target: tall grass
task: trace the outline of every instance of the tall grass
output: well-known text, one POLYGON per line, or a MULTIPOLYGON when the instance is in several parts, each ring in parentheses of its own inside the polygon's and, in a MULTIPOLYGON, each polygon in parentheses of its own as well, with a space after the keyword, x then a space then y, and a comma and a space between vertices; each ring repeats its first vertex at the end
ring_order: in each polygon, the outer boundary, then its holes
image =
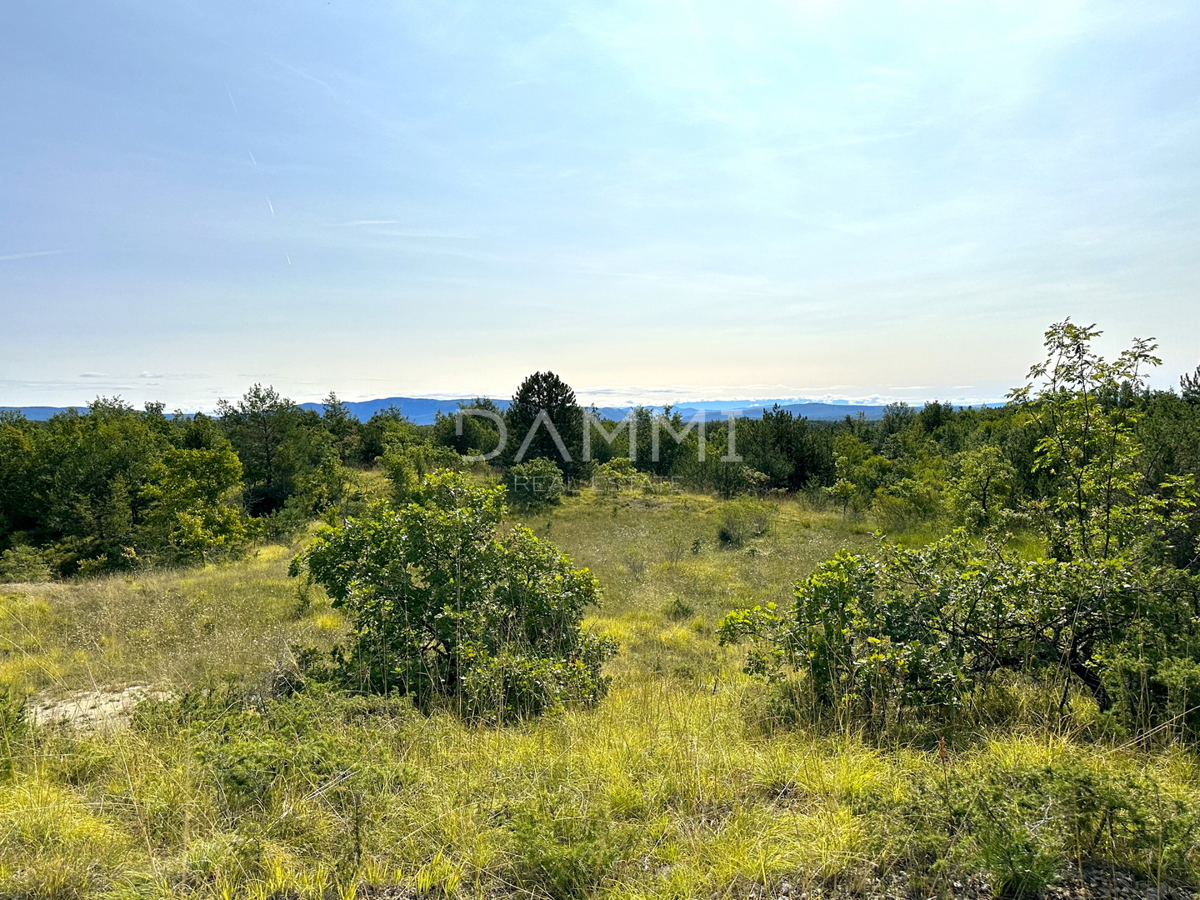
POLYGON ((287 565, 294 548, 268 544, 238 563, 183 571, 156 570, 63 583, 0 586, 0 682, 19 683, 30 689, 59 691, 138 682, 176 686, 257 675, 274 667, 291 642, 318 643, 342 628, 341 618, 322 601, 313 606, 310 588, 287 577, 287 565))
POLYGON ((611 694, 603 703, 500 729, 468 724, 447 713, 418 714, 402 699, 350 697, 315 688, 270 691, 264 680, 290 642, 332 641, 341 624, 322 596, 285 577, 288 548, 265 548, 258 556, 220 568, 11 589, 2 597, 0 666, 9 685, 51 693, 138 681, 176 691, 177 700, 142 704, 127 729, 86 731, 32 725, 13 704, 0 711, 0 897, 368 897, 385 887, 447 897, 725 897, 788 885, 794 891, 893 876, 923 893, 941 890, 965 875, 978 874, 1009 896, 1036 891, 1068 865, 1088 860, 1134 869, 1157 881, 1199 876, 1200 769, 1192 752, 1179 748, 1147 753, 1062 732, 1036 717, 1037 702, 1016 685, 1007 701, 1026 709, 960 745, 919 750, 782 725, 769 691, 742 675, 735 651, 717 646, 712 626, 730 607, 790 598, 790 583, 841 546, 869 547, 865 529, 788 501, 777 502, 770 529, 736 549, 719 540, 724 505, 707 497, 583 496, 534 517, 529 524, 598 573, 607 596, 587 625, 622 640, 611 694))

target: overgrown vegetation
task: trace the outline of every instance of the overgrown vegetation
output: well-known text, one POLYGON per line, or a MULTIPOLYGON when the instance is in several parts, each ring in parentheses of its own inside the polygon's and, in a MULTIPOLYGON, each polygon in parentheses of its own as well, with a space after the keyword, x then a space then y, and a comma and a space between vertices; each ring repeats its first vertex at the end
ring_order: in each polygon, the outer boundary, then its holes
POLYGON ((293 572, 304 572, 328 591, 335 608, 346 610, 353 627, 351 646, 335 648, 324 672, 352 689, 411 695, 426 710, 434 697, 448 698, 463 716, 510 722, 567 703, 596 703, 608 688, 600 669, 616 649, 613 641, 580 631, 584 611, 598 602, 600 589, 594 577, 526 528, 513 528, 501 539, 496 532, 504 513, 503 488, 477 487, 453 472, 426 478, 416 501, 396 509, 383 506, 371 516, 322 533, 295 562, 293 572))
MULTIPOLYGON (((500 436, 490 416, 445 417, 422 429, 393 411, 359 424, 332 396, 318 415, 258 387, 213 419, 132 410, 112 401, 44 423, 0 421, 0 597, 0 897, 367 897, 376 895, 691 898, 875 889, 938 897, 973 879, 1003 898, 1031 897, 1084 866, 1126 870, 1155 887, 1200 881, 1200 703, 1194 478, 1200 459, 1200 377, 1183 379, 1180 393, 1148 391, 1141 377, 1154 349, 1143 342, 1112 363, 1091 352, 1095 331, 1063 323, 1048 334, 1048 358, 1006 409, 892 408, 882 422, 805 423, 779 410, 737 426, 741 462, 726 462, 726 425, 701 435, 667 410, 656 459, 651 411, 568 467, 543 421, 536 454, 469 464, 500 436), (96 711, 134 685, 170 693, 108 718, 96 711)), ((583 410, 557 377, 539 372, 517 393, 556 401, 553 423, 570 451, 583 447, 583 410)), ((511 430, 518 417, 483 406, 511 430)))
POLYGON ((915 718, 939 724, 984 693, 997 677, 1012 673, 1058 685, 1064 718, 1073 687, 1089 690, 1098 708, 1134 734, 1167 728, 1194 739, 1200 698, 1200 583, 1189 565, 1178 566, 1176 541, 1189 541, 1188 523, 1196 508, 1195 482, 1190 473, 1149 486, 1140 462, 1143 452, 1135 427, 1140 413, 1112 402, 1121 392, 1138 393, 1142 367, 1154 361, 1151 346, 1141 341, 1112 364, 1097 357, 1089 347, 1095 331, 1064 323, 1047 333, 1048 361, 1032 369, 1043 384, 1015 392, 1043 431, 1033 469, 1045 475, 1045 496, 1013 511, 1012 521, 1023 518, 1044 554, 1032 554, 993 518, 1010 474, 993 454, 977 455, 964 464, 962 497, 974 528, 961 527, 942 539, 912 550, 889 545, 871 559, 842 552, 796 589, 796 605, 785 613, 770 605, 733 612, 721 623, 724 640, 754 639, 748 671, 775 679, 797 672, 812 717, 869 722, 874 731, 885 734, 915 718))

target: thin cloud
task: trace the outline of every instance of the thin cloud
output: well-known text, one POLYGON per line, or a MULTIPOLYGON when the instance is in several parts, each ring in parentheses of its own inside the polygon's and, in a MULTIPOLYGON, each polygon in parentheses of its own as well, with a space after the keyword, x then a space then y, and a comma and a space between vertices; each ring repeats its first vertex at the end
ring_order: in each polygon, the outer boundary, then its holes
POLYGON ((10 261, 31 258, 51 256, 64 254, 69 251, 63 250, 48 250, 44 251, 37 251, 0 255, 0 261, 10 261))
POLYGON ((333 88, 327 83, 300 68, 276 59, 271 60, 277 65, 302 78, 321 86, 332 95, 335 93, 333 88))

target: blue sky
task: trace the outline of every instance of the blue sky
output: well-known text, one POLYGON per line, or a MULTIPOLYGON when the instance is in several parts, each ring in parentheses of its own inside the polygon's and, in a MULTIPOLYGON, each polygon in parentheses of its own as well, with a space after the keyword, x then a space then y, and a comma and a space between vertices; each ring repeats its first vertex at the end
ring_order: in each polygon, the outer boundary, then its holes
POLYGON ((1159 337, 1164 387, 1200 363, 1200 4, 1067 2, 953 3, 754 2, 587 2, 196 3, 8 1, 0 25, 0 405, 77 404, 102 393, 204 409, 260 380, 304 401, 334 389, 349 400, 391 395, 508 394, 525 373, 552 367, 588 398, 604 401, 776 397, 998 399, 1038 359, 1042 330, 1064 316, 1101 325, 1113 352, 1135 335, 1159 337))

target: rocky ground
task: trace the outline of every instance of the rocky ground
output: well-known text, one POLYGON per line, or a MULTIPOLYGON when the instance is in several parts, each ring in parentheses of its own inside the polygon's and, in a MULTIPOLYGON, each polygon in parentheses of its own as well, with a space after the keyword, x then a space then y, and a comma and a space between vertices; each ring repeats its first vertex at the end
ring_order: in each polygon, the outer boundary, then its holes
POLYGON ((79 691, 60 697, 40 695, 33 698, 27 706, 28 720, 37 725, 60 725, 86 730, 104 730, 121 728, 128 724, 134 708, 147 699, 161 700, 170 699, 171 693, 142 684, 133 684, 117 689, 102 689, 79 691))

